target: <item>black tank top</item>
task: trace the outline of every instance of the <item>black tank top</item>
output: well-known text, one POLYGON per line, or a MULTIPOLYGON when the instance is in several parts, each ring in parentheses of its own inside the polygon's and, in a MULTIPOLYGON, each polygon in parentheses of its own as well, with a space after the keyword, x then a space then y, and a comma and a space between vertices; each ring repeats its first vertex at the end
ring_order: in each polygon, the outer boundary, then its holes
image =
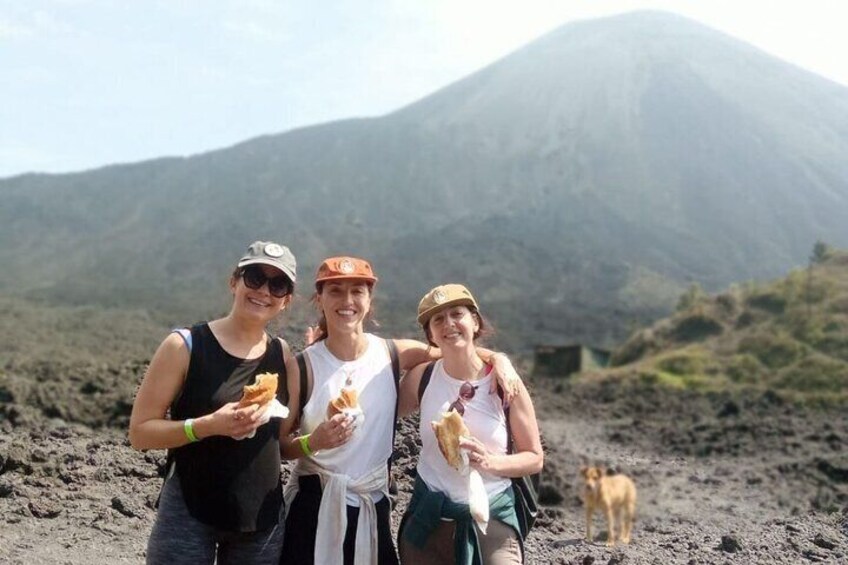
MULTIPOLYGON (((174 449, 171 453, 186 505, 191 515, 202 522, 223 530, 245 532, 266 530, 277 523, 282 502, 279 441, 280 419, 274 419, 257 429, 254 438, 238 440, 223 436, 214 436, 174 449)), ((228 402, 239 401, 245 384, 253 384, 256 374, 266 372, 277 373, 279 377, 278 398, 283 404, 287 403, 286 371, 280 341, 269 337, 265 353, 261 358, 248 360, 232 356, 223 349, 206 322, 191 328, 192 343, 190 363, 183 390, 171 407, 171 417, 175 420, 198 417, 212 413, 228 402)))

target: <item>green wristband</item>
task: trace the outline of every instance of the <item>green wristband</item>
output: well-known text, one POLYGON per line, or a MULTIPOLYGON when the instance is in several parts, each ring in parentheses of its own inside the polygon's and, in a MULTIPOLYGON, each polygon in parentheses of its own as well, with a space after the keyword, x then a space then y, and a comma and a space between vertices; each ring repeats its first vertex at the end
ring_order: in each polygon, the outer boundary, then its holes
POLYGON ((310 434, 299 437, 299 442, 302 450, 304 454, 308 456, 312 456, 314 454, 310 448, 309 444, 309 440, 310 434))
POLYGON ((199 441, 194 432, 193 425, 194 420, 191 418, 187 418, 184 423, 184 432, 189 441, 193 443, 199 441))

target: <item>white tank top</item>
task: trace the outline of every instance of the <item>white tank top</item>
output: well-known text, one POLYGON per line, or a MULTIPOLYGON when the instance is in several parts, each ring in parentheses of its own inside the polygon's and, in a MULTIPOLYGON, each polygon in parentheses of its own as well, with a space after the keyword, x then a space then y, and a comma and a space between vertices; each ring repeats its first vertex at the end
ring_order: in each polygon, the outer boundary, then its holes
MULTIPOLYGON (((364 420, 347 443, 336 448, 320 451, 312 456, 313 461, 330 472, 346 475, 356 481, 381 463, 386 464, 392 453, 392 442, 395 410, 397 397, 390 357, 384 340, 371 334, 366 334, 368 345, 364 354, 354 361, 341 361, 327 349, 324 339, 304 350, 312 367, 313 385, 310 397, 304 408, 301 427, 302 433, 310 433, 326 419, 328 402, 337 396, 349 376, 351 381, 350 387, 356 389, 364 416, 364 420)), ((355 495, 347 494, 348 505, 359 506, 359 501, 355 495)), ((381 493, 372 493, 375 502, 382 498, 381 493)))
MULTIPOLYGON (((421 400, 420 434, 422 446, 417 471, 430 490, 444 492, 453 502, 468 503, 468 479, 448 464, 441 452, 431 425, 431 421, 439 421, 445 403, 453 403, 459 396, 459 389, 465 381, 452 378, 443 368, 443 360, 438 360, 421 400)), ((507 446, 506 421, 500 398, 496 393, 489 393, 492 377, 491 373, 482 379, 473 382, 477 389, 473 398, 465 404, 464 421, 472 436, 479 440, 493 453, 505 455, 507 446)), ((512 486, 510 479, 487 473, 480 472, 489 498, 512 486)))

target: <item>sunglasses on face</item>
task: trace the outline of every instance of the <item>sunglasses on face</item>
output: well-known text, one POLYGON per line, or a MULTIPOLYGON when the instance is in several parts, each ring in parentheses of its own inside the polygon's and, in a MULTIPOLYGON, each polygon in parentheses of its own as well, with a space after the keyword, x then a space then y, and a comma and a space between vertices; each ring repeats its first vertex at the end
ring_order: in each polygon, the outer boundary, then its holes
POLYGON ((253 290, 259 290, 267 281, 269 293, 276 298, 281 298, 291 293, 293 289, 291 281, 285 275, 281 275, 273 277, 268 277, 260 267, 256 265, 251 265, 242 269, 240 274, 246 287, 253 290))
POLYGON ((474 398, 476 390, 479 387, 470 384, 469 382, 466 382, 461 385, 458 398, 450 405, 448 411, 454 410, 462 416, 464 415, 465 407, 465 403, 474 398))

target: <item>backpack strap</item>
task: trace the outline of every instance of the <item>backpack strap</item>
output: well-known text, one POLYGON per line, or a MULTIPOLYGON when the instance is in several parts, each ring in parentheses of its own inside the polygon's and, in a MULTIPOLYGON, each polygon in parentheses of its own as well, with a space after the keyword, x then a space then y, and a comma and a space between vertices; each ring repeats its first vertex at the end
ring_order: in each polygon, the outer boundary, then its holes
MULTIPOLYGON (((396 402, 393 420, 392 443, 393 452, 397 428, 399 401, 400 364, 398 351, 394 340, 390 339, 386 339, 385 341, 390 357, 396 394, 396 402)), ((388 463, 389 475, 391 472, 392 456, 390 456, 388 463)))
POLYGON ((507 442, 507 454, 511 454, 514 453, 514 445, 510 422, 510 408, 509 404, 504 403, 504 391, 499 385, 497 388, 497 392, 502 404, 506 422, 507 442))
POLYGON ((307 388, 308 384, 306 360, 304 352, 301 351, 295 355, 296 360, 299 370, 300 391, 299 392, 299 411, 301 420, 303 415, 303 410, 307 402, 307 388))
POLYGON ((398 351, 394 340, 388 339, 387 338, 386 343, 389 352, 392 368, 396 390, 399 390, 400 370, 400 364, 398 351))
POLYGON ((418 396, 419 408, 425 391, 428 385, 432 375, 436 362, 433 361, 428 364, 423 373, 421 379, 419 383, 418 392, 418 396))

